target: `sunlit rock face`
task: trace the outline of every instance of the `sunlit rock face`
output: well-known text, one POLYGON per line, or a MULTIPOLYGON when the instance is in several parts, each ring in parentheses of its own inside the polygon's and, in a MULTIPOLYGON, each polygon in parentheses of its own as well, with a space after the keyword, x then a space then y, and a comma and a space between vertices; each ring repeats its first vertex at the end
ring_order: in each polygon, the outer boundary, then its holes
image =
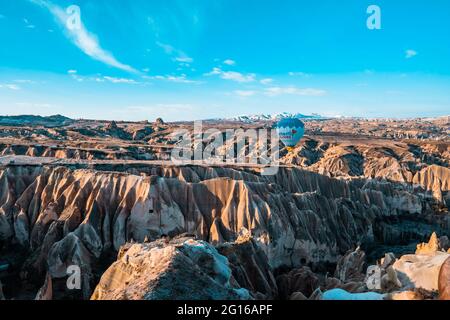
POLYGON ((429 291, 439 291, 439 273, 444 262, 450 255, 443 252, 436 252, 431 254, 406 255, 401 257, 398 261, 395 262, 393 266, 398 274, 399 279, 404 286, 404 289, 422 288, 429 291))
MULTIPOLYGON (((450 300, 450 257, 445 261, 441 267, 439 275, 438 284, 439 294, 439 298, 442 300, 450 300)), ((449 253, 450 255, 450 251, 449 249, 449 253)))

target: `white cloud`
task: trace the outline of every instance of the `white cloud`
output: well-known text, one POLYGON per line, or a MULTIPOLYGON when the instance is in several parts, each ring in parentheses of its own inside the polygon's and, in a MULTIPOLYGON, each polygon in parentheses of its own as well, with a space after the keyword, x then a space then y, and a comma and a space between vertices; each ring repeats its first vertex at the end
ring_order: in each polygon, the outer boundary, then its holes
POLYGON ((409 59, 417 55, 418 53, 417 51, 410 49, 409 49, 405 51, 405 58, 408 59, 409 59))
POLYGON ((164 50, 166 54, 167 54, 171 56, 176 56, 172 59, 175 61, 183 63, 191 63, 195 60, 194 59, 190 57, 184 52, 173 47, 172 45, 159 42, 155 43, 164 50))
POLYGON ((193 62, 193 59, 189 57, 178 57, 174 58, 175 61, 183 63, 188 64, 193 62))
POLYGON ((69 16, 64 10, 64 9, 46 0, 28 0, 31 2, 44 8, 48 9, 64 29, 67 36, 75 45, 87 55, 96 60, 104 63, 110 66, 126 71, 136 73, 137 71, 132 67, 120 62, 110 53, 104 50, 100 45, 97 36, 88 31, 82 22, 80 28, 67 28, 66 23, 69 17, 69 16))
POLYGON ((26 84, 35 84, 36 82, 32 80, 24 79, 17 79, 19 80, 14 80, 15 83, 26 84))
POLYGON ((79 75, 76 70, 69 70, 68 73, 70 77, 79 82, 97 82, 101 83, 108 82, 115 84, 138 84, 142 83, 133 79, 127 78, 121 78, 109 76, 103 76, 99 74, 95 76, 89 76, 79 75))
POLYGON ((137 84, 137 83, 134 79, 120 78, 112 77, 108 76, 105 76, 102 78, 112 83, 118 84, 117 83, 133 84, 137 84))
POLYGON ((21 89, 18 85, 12 84, 0 84, 0 89, 3 88, 16 91, 21 89))
POLYGON ((223 63, 230 66, 234 66, 236 63, 234 60, 228 59, 223 62, 223 63))
POLYGON ((265 89, 265 94, 269 96, 288 95, 310 96, 322 96, 326 94, 326 91, 322 90, 323 89, 305 88, 300 88, 289 86, 291 87, 272 87, 265 89))
POLYGON ((306 73, 302 72, 289 72, 288 75, 291 76, 307 77, 311 76, 310 75, 306 73))
POLYGON ((172 82, 179 83, 193 84, 197 84, 201 82, 199 81, 198 81, 187 79, 186 75, 184 74, 180 75, 167 75, 147 76, 143 76, 144 79, 157 80, 172 82))
POLYGON ((221 75, 221 78, 226 80, 230 80, 238 82, 251 82, 255 81, 256 74, 247 74, 245 75, 238 72, 230 71, 227 72, 223 72, 221 75))
POLYGON ((221 76, 219 77, 225 80, 229 80, 242 83, 248 82, 252 82, 256 80, 256 75, 251 73, 252 74, 243 74, 238 72, 232 71, 224 71, 221 69, 217 67, 216 67, 210 72, 203 75, 208 76, 217 75, 221 76))
POLYGON ((273 82, 274 80, 270 78, 267 78, 260 80, 260 83, 266 85, 267 85, 273 82))
POLYGON ((28 19, 24 18, 23 21, 25 23, 25 27, 27 28, 34 29, 35 27, 35 25, 31 24, 28 19))
POLYGON ((214 67, 212 71, 208 73, 203 74, 206 76, 218 75, 222 73, 222 70, 220 68, 214 67))
POLYGON ((241 97, 248 97, 252 96, 256 94, 256 91, 244 90, 237 90, 233 92, 235 93, 235 94, 241 97))

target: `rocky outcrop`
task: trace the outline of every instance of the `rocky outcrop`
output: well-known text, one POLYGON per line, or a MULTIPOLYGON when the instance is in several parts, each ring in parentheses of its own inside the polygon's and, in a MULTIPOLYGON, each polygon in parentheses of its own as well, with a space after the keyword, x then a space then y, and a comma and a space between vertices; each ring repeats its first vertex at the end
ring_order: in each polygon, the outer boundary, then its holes
POLYGON ((218 252, 227 258, 234 278, 241 287, 246 288, 258 299, 274 299, 278 297, 278 290, 277 283, 273 274, 266 255, 255 240, 250 236, 247 230, 238 237, 235 242, 222 244, 217 247, 218 252))
POLYGON ((320 281, 317 275, 311 271, 311 269, 307 267, 302 267, 290 271, 277 277, 277 282, 279 290, 279 298, 284 300, 288 299, 295 300, 302 298, 302 296, 306 297, 310 297, 315 290, 320 287, 320 281))
POLYGON ((112 147, 103 149, 76 147, 72 147, 56 145, 26 144, 0 144, 0 156, 10 156, 14 155, 19 156, 23 155, 33 157, 49 157, 57 159, 90 160, 90 161, 99 160, 152 160, 158 158, 164 158, 164 155, 158 155, 161 151, 156 148, 148 147, 138 147, 131 146, 124 148, 116 148, 112 147))
POLYGON ((16 116, 0 116, 0 125, 13 126, 39 126, 54 127, 65 126, 73 123, 75 121, 62 115, 43 116, 33 115, 20 115, 16 116))
POLYGON ((439 203, 449 207, 450 203, 449 187, 450 183, 450 160, 448 143, 443 143, 439 145, 418 145, 389 141, 356 141, 352 144, 347 141, 341 143, 327 144, 322 141, 315 141, 309 139, 300 145, 291 153, 282 156, 281 160, 283 163, 299 165, 305 168, 328 176, 345 178, 360 177, 376 179, 382 179, 419 186, 425 190, 439 203))
POLYGON ((49 275, 51 274, 47 274, 45 281, 43 285, 39 290, 35 298, 35 300, 52 300, 53 296, 52 279, 53 278, 49 275))
POLYGON ((365 253, 359 247, 354 251, 349 251, 342 257, 338 260, 337 267, 335 273, 336 278, 343 282, 351 282, 349 281, 359 282, 363 280, 365 276, 363 273, 363 271, 365 264, 365 253))
POLYGON ((438 282, 439 298, 442 300, 450 300, 450 256, 443 264, 441 267, 439 274, 438 282))
POLYGON ((363 168, 364 159, 362 155, 354 148, 350 146, 342 147, 344 146, 336 146, 328 149, 323 155, 322 159, 313 166, 312 169, 318 171, 319 173, 333 175, 331 176, 337 177, 362 176, 364 172, 364 166, 363 168))
POLYGON ((253 240, 245 243, 237 243, 222 252, 229 256, 234 276, 246 286, 267 297, 273 296, 276 290, 269 269, 284 266, 295 268, 307 265, 318 266, 328 263, 336 263, 340 256, 360 243, 411 241, 429 233, 427 229, 406 229, 405 234, 395 221, 411 219, 411 224, 431 224, 430 228, 444 233, 447 227, 444 216, 434 216, 422 194, 409 192, 408 188, 387 182, 357 180, 345 181, 294 168, 283 168, 274 176, 260 176, 257 169, 194 166, 186 167, 162 166, 122 166, 128 173, 99 171, 112 168, 99 166, 97 170, 15 165, 0 170, 0 242, 19 244, 31 253, 26 264, 29 276, 39 275, 41 282, 48 270, 54 280, 65 277, 68 265, 79 265, 83 270, 83 296, 89 296, 96 283, 92 275, 97 272, 93 268, 101 256, 118 250, 128 241, 156 240, 165 235, 173 237, 183 233, 193 234, 199 239, 218 244, 237 241, 242 230, 246 230, 253 240), (250 249, 253 257, 248 260, 243 253, 250 249), (235 267, 234 261, 239 261, 240 269, 235 267), (267 257, 268 266, 261 263, 267 257))
POLYGON ((402 290, 408 290, 418 288, 424 289, 428 291, 432 291, 438 292, 439 288, 439 274, 441 267, 445 261, 450 256, 448 253, 440 252, 436 252, 431 254, 407 255, 403 256, 394 263, 393 267, 397 273, 399 279, 402 284, 402 290))
POLYGON ((436 233, 434 232, 430 238, 429 242, 427 243, 422 243, 417 245, 417 248, 415 254, 432 254, 438 251, 441 251, 441 245, 436 233))
POLYGON ((448 207, 450 207, 450 169, 440 166, 432 165, 416 173, 416 174, 412 180, 412 183, 422 185, 426 190, 430 190, 432 193, 434 198, 443 203, 448 207))
POLYGON ((122 248, 118 259, 103 275, 92 296, 92 300, 208 300, 249 299, 250 295, 246 289, 238 288, 234 280, 226 258, 218 253, 216 249, 206 242, 189 239, 178 239, 167 243, 163 240, 148 244, 129 244, 122 248))

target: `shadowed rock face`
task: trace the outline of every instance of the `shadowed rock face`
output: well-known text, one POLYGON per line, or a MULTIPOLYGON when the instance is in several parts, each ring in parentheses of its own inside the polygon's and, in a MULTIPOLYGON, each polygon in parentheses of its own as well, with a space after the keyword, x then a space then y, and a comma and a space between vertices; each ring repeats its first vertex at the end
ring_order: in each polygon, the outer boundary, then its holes
POLYGON ((278 297, 278 289, 276 281, 271 268, 268 262, 267 257, 248 232, 244 235, 240 235, 236 242, 222 244, 217 247, 217 250, 228 259, 233 276, 240 285, 247 289, 260 299, 273 299, 278 297))
MULTIPOLYGON (((410 192, 406 187, 386 182, 356 180, 344 181, 293 168, 282 168, 277 175, 264 177, 251 170, 216 167, 148 167, 144 176, 123 173, 86 170, 73 170, 66 167, 12 166, 0 170, 0 241, 5 244, 17 243, 32 253, 25 264, 30 275, 44 277, 47 270, 53 278, 64 278, 67 266, 77 264, 83 269, 83 296, 88 297, 93 288, 92 280, 93 266, 101 256, 118 250, 128 241, 154 240, 164 235, 174 236, 187 232, 212 243, 219 244, 236 240, 242 230, 247 229, 255 240, 255 250, 264 253, 271 268, 284 266, 297 267, 307 264, 314 266, 336 262, 339 256, 357 244, 390 241, 407 241, 428 236, 428 231, 412 233, 408 228, 403 234, 401 226, 384 229, 399 219, 426 222, 437 230, 446 227, 444 217, 433 216, 424 194, 410 192)), ((268 287, 272 281, 269 276, 263 275, 264 281, 247 281, 247 283, 267 283, 254 290, 273 296, 268 287)), ((241 254, 239 250, 223 249, 230 257, 241 254)), ((241 278, 250 277, 252 266, 241 274, 241 278)))

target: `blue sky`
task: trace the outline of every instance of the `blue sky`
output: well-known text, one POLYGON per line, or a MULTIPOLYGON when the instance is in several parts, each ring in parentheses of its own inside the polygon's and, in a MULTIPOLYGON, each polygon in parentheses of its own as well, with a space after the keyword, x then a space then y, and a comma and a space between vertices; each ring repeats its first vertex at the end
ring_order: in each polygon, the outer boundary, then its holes
POLYGON ((330 115, 379 117, 424 117, 450 114, 450 2, 446 0, 346 0, 285 0, 132 0, 0 0, 0 114, 62 114, 72 117, 125 120, 151 120, 160 116, 167 120, 189 120, 261 113, 294 112, 330 115), (65 9, 72 5, 80 6, 82 27, 74 31, 67 29, 65 9), (367 9, 373 3, 381 8, 381 30, 369 30, 366 25, 367 9))

